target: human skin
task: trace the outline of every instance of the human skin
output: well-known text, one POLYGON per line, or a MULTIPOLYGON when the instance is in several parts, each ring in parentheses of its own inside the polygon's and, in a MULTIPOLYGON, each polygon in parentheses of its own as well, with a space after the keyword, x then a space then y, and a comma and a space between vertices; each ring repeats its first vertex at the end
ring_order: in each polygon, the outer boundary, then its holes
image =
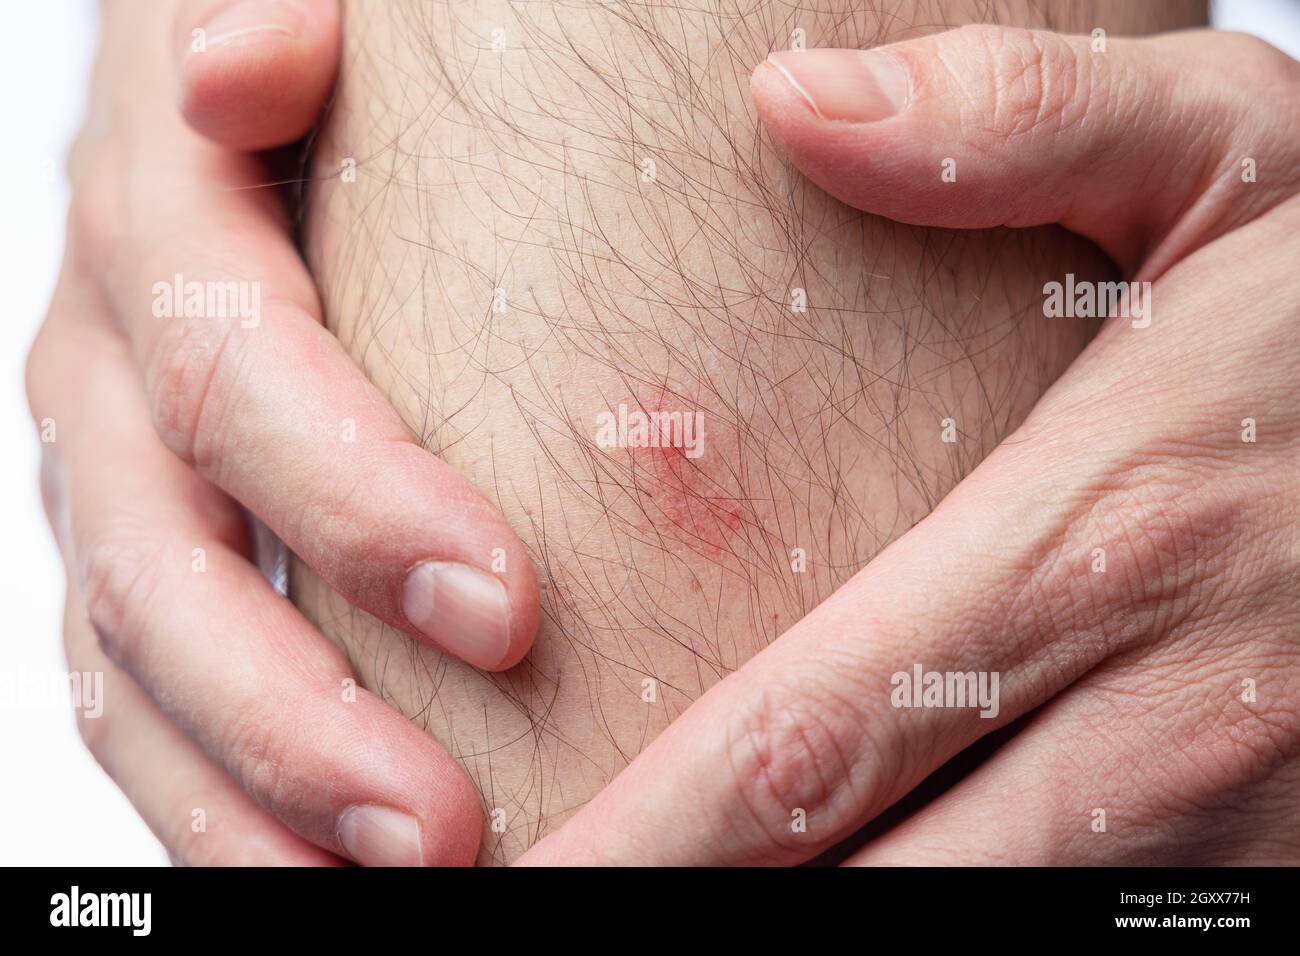
MULTIPOLYGON (((863 11, 812 15, 778 3, 746 18, 650 7, 483 3, 351 6, 345 25, 345 69, 329 121, 315 145, 305 238, 330 327, 422 441, 492 498, 525 542, 542 578, 542 626, 533 652, 514 671, 490 676, 447 660, 349 605, 298 565, 291 578, 294 601, 346 650, 365 683, 431 732, 461 761, 482 792, 485 862, 510 862, 597 793, 694 701, 832 595, 881 550, 923 518, 1023 417, 1090 339, 1096 324, 1043 318, 1042 285, 1068 272, 1103 280, 1115 274, 1094 246, 1058 229, 957 233, 917 229, 853 212, 795 173, 760 129, 749 94, 750 71, 801 28, 808 46, 864 47, 974 21, 988 8, 945 4, 941 19, 902 4, 885 17, 863 11), (597 417, 620 407, 699 413, 706 427, 699 459, 655 449, 600 446, 597 417)), ((1113 35, 1194 23, 1193 6, 1134 11, 1127 6, 999 7, 999 21, 1085 32, 1102 23, 1113 35)), ((708 818, 724 832, 739 803, 708 818)), ((599 858, 579 838, 572 858, 599 858)), ((581 832, 601 841, 599 820, 581 832)))
POLYGON ((1016 431, 927 518, 769 648, 705 696, 559 832, 526 855, 527 863, 788 863, 807 859, 858 828, 974 742, 1003 744, 957 785, 849 858, 851 864, 1295 864, 1300 858, 1300 724, 1294 704, 1300 681, 1300 546, 1295 464, 1300 460, 1295 237, 1300 218, 1300 64, 1251 36, 1197 32, 1107 43, 1050 33, 979 27, 860 53, 839 50, 775 57, 755 70, 752 88, 766 127, 812 179, 853 204, 915 222, 967 227, 1059 221, 1100 243, 1135 282, 1150 283, 1141 317, 1118 312, 1016 431), (891 675, 920 660, 929 671, 1001 675, 1001 695, 992 717, 960 704, 919 708, 894 698, 891 675), (962 170, 952 191, 936 191, 929 175, 944 156, 962 170))
POLYGON ((241 4, 196 2, 107 2, 87 121, 68 159, 72 196, 66 257, 51 307, 27 362, 28 398, 42 439, 44 500, 63 557, 68 586, 64 633, 70 671, 105 675, 102 715, 77 714, 85 742, 177 861, 187 863, 466 863, 477 851, 478 800, 465 775, 433 741, 356 683, 346 661, 257 573, 245 506, 346 594, 424 641, 451 635, 458 651, 486 666, 504 666, 525 653, 536 625, 535 577, 522 559, 492 585, 511 594, 511 616, 488 625, 481 614, 445 611, 433 629, 413 626, 402 609, 413 566, 463 561, 481 534, 512 553, 523 549, 501 517, 459 477, 420 448, 320 323, 315 289, 293 245, 283 197, 267 184, 284 180, 284 164, 245 151, 290 143, 312 128, 334 80, 340 36, 333 0, 241 4), (153 286, 179 275, 210 282, 247 281, 261 287, 262 316, 253 327, 212 314, 187 320, 153 314, 153 286), (346 419, 362 436, 342 453, 335 437, 346 419))

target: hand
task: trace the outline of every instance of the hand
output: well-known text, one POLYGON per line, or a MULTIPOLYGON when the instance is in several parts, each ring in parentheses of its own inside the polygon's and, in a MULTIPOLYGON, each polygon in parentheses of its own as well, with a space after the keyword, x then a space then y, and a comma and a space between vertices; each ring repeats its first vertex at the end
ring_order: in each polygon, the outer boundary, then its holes
POLYGON ((920 225, 962 228, 1060 223, 1096 241, 1133 281, 1153 283, 1149 295, 1112 319, 1020 428, 930 515, 760 655, 705 695, 568 824, 525 856, 526 863, 795 863, 845 840, 976 740, 1025 716, 1016 734, 958 784, 851 858, 852 863, 1296 863, 1300 856, 1300 486, 1300 334, 1300 196, 1300 65, 1249 37, 1201 33, 1106 41, 979 26, 874 50, 779 53, 754 73, 753 92, 765 126, 800 168, 830 193, 862 209, 920 225), (919 663, 925 672, 974 672, 1000 679, 991 707, 911 707, 901 693, 919 663))
POLYGON ((393 708, 355 685, 347 659, 258 574, 243 505, 256 514, 345 598, 384 621, 488 669, 509 667, 525 654, 538 624, 536 582, 525 549, 496 510, 459 476, 423 450, 322 324, 315 288, 296 252, 268 158, 235 151, 289 144, 313 126, 333 84, 339 48, 339 15, 333 0, 243 4, 206 1, 167 5, 108 4, 89 120, 69 159, 73 191, 66 258, 49 313, 28 361, 29 400, 44 442, 43 491, 69 575, 65 638, 71 671, 105 673, 104 715, 78 714, 83 737, 176 859, 191 863, 336 863, 471 863, 481 831, 480 798, 455 761, 393 708), (166 303, 172 282, 242 283, 244 311, 186 318, 183 302, 166 303), (497 579, 486 572, 498 547, 508 570, 497 579), (173 100, 178 68, 184 123, 173 100))

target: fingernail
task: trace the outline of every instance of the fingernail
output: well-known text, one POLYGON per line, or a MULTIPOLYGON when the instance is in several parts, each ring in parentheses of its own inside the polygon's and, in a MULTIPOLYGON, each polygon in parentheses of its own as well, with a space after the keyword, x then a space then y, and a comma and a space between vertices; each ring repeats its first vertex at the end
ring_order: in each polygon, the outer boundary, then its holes
POLYGON ((274 34, 296 36, 302 31, 303 13, 298 4, 284 0, 237 0, 221 10, 208 22, 202 25, 204 48, 254 42, 274 34))
POLYGON ((367 866, 421 866, 423 857, 419 823, 415 818, 403 812, 381 806, 357 805, 346 808, 338 818, 337 836, 346 854, 358 863, 367 866))
POLYGON ((403 611, 410 623, 447 651, 476 666, 487 669, 494 669, 506 658, 509 648, 509 606, 505 587, 495 575, 462 564, 432 561, 419 565, 410 571, 405 579, 402 600, 403 611))
POLYGON ((800 51, 783 51, 772 54, 767 62, 780 72, 818 116, 826 120, 861 123, 876 122, 896 115, 906 108, 909 92, 909 82, 903 66, 891 54, 868 50, 813 49, 800 51))

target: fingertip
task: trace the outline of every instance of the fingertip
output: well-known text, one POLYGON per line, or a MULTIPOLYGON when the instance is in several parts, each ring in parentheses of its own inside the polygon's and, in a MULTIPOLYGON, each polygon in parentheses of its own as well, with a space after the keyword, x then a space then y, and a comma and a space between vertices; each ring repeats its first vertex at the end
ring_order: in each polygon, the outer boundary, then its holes
POLYGON ((479 792, 459 762, 429 733, 394 709, 389 702, 367 691, 358 691, 354 704, 356 716, 346 727, 326 726, 319 746, 325 762, 302 776, 307 780, 335 780, 335 794, 329 803, 335 813, 334 850, 364 866, 471 866, 477 858, 483 827, 483 803, 479 792))
MULTIPOLYGON (((420 561, 408 567, 401 582, 397 609, 399 625, 415 638, 482 671, 501 672, 518 665, 531 649, 538 631, 541 615, 538 576, 528 549, 496 507, 439 459, 433 473, 440 487, 433 493, 459 521, 436 521, 439 532, 420 561)), ((420 448, 422 480, 428 481, 427 454, 420 448)))
POLYGON ((785 130, 793 123, 814 118, 815 111, 807 97, 800 92, 790 80, 788 74, 770 57, 757 65, 751 76, 751 95, 760 119, 769 129, 779 133, 785 130))
POLYGON ((304 136, 318 120, 331 91, 337 71, 341 38, 338 8, 335 0, 279 0, 251 3, 245 0, 222 6, 202 20, 203 25, 185 30, 185 45, 178 71, 180 112, 188 124, 200 134, 230 148, 252 151, 283 145, 304 136))
POLYGON ((535 568, 521 541, 518 545, 519 559, 516 563, 518 571, 507 585, 510 607, 509 648, 505 657, 492 671, 503 671, 518 665, 533 647, 540 624, 540 588, 535 568))
POLYGON ((952 197, 941 179, 944 144, 912 120, 905 76, 886 79, 898 59, 872 51, 826 49, 775 53, 756 68, 751 77, 751 92, 759 118, 774 145, 812 184, 851 207, 901 222, 931 225, 988 225, 959 219, 952 222, 952 197))
POLYGON ((477 860, 482 834, 482 799, 468 777, 462 771, 456 779, 460 782, 452 807, 438 806, 425 816, 422 831, 424 852, 422 865, 430 867, 472 867, 477 860))
POLYGON ((375 804, 355 804, 348 807, 340 814, 337 825, 337 838, 345 854, 359 865, 379 867, 462 867, 472 865, 476 860, 478 841, 464 839, 475 828, 462 825, 454 815, 446 817, 436 813, 422 820, 403 810, 375 804))
POLYGON ((429 783, 414 793, 420 825, 421 847, 421 865, 428 867, 461 867, 474 865, 478 856, 483 830, 483 798, 463 767, 426 732, 408 722, 407 727, 421 738, 420 745, 427 749, 427 755, 421 763, 430 772, 429 783))
POLYGON ((849 186, 859 179, 858 165, 866 155, 851 138, 855 130, 844 124, 829 124, 821 118, 811 100, 792 78, 790 72, 770 57, 758 65, 751 76, 751 93, 757 113, 773 144, 794 166, 820 188, 845 201, 844 191, 847 179, 849 186))
POLYGON ((778 58, 803 54, 776 54, 759 64, 751 76, 751 94, 760 120, 775 144, 795 165, 825 188, 826 184, 822 168, 829 156, 831 166, 842 165, 847 154, 858 155, 854 137, 862 137, 863 131, 850 125, 826 122, 808 94, 795 79, 792 73, 778 58))

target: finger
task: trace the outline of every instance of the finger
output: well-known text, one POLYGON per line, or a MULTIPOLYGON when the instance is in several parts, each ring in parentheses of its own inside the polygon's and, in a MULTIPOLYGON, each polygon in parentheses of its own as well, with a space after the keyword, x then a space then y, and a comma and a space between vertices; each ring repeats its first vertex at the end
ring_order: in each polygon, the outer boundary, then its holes
POLYGON ((109 661, 98 647, 74 578, 70 577, 64 625, 68 667, 92 692, 77 710, 78 727, 89 750, 156 835, 174 862, 196 866, 337 865, 341 860, 295 835, 255 802, 224 769, 217 765, 170 721, 127 675, 109 661))
MULTIPOLYGON (((45 353, 33 351, 32 409, 56 422, 70 524, 68 535, 88 613, 107 656, 135 679, 162 709, 274 816, 316 846, 367 864, 462 864, 472 862, 480 835, 478 794, 455 762, 428 736, 379 699, 359 688, 341 652, 311 628, 287 601, 275 593, 240 552, 246 545, 246 528, 237 507, 167 451, 149 426, 144 397, 131 384, 131 359, 102 323, 76 327, 80 351, 54 342, 45 353), (69 355, 94 356, 84 367, 71 367, 59 360, 69 355)), ((60 335, 59 313, 84 315, 90 302, 76 300, 61 286, 48 329, 60 335)))
POLYGON ((340 48, 340 20, 337 0, 189 0, 180 7, 177 23, 181 114, 195 131, 231 149, 251 151, 287 144, 304 136, 320 118, 337 73, 340 48))
POLYGON ((79 676, 81 693, 74 703, 78 729, 88 749, 159 839, 174 862, 189 865, 335 865, 340 859, 305 842, 264 810, 168 718, 129 677, 106 658, 96 641, 76 578, 67 505, 57 447, 57 422, 54 442, 43 446, 41 486, 43 503, 58 542, 68 583, 63 626, 68 672, 79 676))
POLYGON ((1177 647, 1090 674, 1036 714, 1022 731, 960 783, 848 859, 847 865, 1259 865, 1294 857, 1294 845, 1279 834, 1295 834, 1300 811, 1291 797, 1300 778, 1300 764, 1293 760, 1300 724, 1290 702, 1298 691, 1295 646, 1271 628, 1247 625, 1235 628, 1230 647, 1177 647))
MULTIPOLYGON (((142 367, 155 424, 168 447, 259 517, 343 598, 384 622, 481 668, 497 671, 517 664, 532 644, 540 616, 535 573, 526 548, 498 510, 454 470, 421 447, 393 409, 323 325, 315 287, 291 241, 278 195, 260 186, 265 173, 256 158, 227 154, 181 129, 167 161, 149 172, 149 188, 132 190, 133 203, 115 218, 141 225, 133 235, 120 240, 111 267, 94 263, 142 367)), ((90 207, 73 214, 103 219, 103 212, 90 207)))
POLYGON ((1172 644, 1209 625, 1197 619, 1212 599, 1218 627, 1258 614, 1262 596, 1251 588, 1221 589, 1227 569, 1250 580, 1257 547, 1291 547, 1267 535, 1277 521, 1275 499, 1261 493, 1296 455, 1297 411, 1259 394, 1255 381, 1284 381, 1297 356, 1292 306, 1275 293, 1293 268, 1289 241, 1300 218, 1300 205, 1292 201, 1176 266, 1159 283, 1163 306, 1203 351, 1189 364, 1184 337, 1146 333, 1111 323, 1020 427, 927 517, 764 651, 701 698, 563 828, 524 855, 527 863, 735 864, 796 862, 812 858, 855 832, 971 743, 1044 703, 1105 660, 1163 641, 1172 644), (1251 407, 1267 408, 1274 440, 1266 447, 1243 444, 1238 426, 1251 407), (1202 281, 1207 257, 1254 267, 1230 285, 1202 281), (1234 320, 1232 342, 1215 346, 1213 328, 1227 316, 1234 320), (1208 395, 1202 373, 1214 367, 1223 384, 1208 395))
POLYGON ((814 50, 775 53, 753 73, 752 93, 765 126, 801 170, 831 194, 863 210, 919 225, 970 228, 1061 223, 1095 241, 1131 274, 1144 264, 1141 278, 1152 279, 1193 249, 1249 220, 1292 193, 1300 179, 1300 154, 1292 132, 1300 121, 1293 89, 1298 64, 1267 44, 1246 36, 1200 32, 1141 39, 1082 37, 980 25, 864 51, 814 50))

